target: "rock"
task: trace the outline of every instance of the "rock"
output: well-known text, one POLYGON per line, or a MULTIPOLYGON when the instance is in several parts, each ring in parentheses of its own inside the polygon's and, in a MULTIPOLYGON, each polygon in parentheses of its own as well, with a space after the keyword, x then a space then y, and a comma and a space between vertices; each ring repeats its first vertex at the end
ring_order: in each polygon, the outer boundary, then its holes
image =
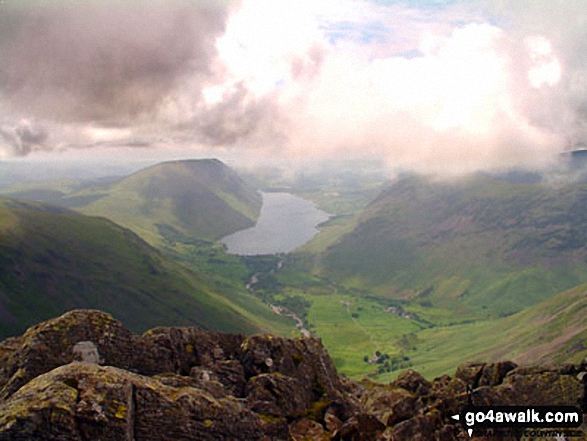
POLYGON ((16 393, 0 407, 0 439, 45 439, 92 440, 98 439, 121 440, 161 440, 164 433, 167 440, 264 439, 261 419, 244 406, 231 400, 217 399, 196 388, 186 387, 175 388, 167 386, 155 379, 138 375, 116 368, 84 363, 72 363, 37 377, 16 393))
POLYGON ((290 425, 290 436, 292 441, 321 440, 326 441, 330 440, 330 435, 325 431, 323 426, 316 422, 306 418, 303 418, 290 425))
POLYGON ((501 384, 507 373, 514 370, 518 365, 510 361, 498 362, 500 363, 490 364, 484 365, 479 378, 478 383, 475 387, 484 386, 496 386, 501 384))
POLYGON ((266 415, 299 417, 306 413, 314 399, 313 394, 305 388, 303 383, 298 379, 283 375, 278 372, 268 374, 261 374, 250 379, 247 385, 246 395, 249 408, 257 413, 266 415))
POLYGON ((115 366, 131 371, 137 367, 136 356, 145 352, 142 342, 109 315, 100 311, 90 310, 74 310, 54 319, 42 323, 27 330, 20 340, 14 351, 5 351, 0 357, 0 398, 6 398, 32 379, 57 367, 71 362, 80 357, 80 350, 87 351, 91 344, 96 349, 98 359, 104 364, 115 366))
POLYGON ((513 370, 506 376, 502 385, 496 389, 500 396, 511 405, 549 405, 553 406, 560 405, 582 406, 585 395, 584 383, 577 379, 573 369, 557 369, 545 370, 539 373, 533 373, 526 370, 513 370))
POLYGON ((442 421, 440 413, 435 410, 425 414, 419 414, 394 426, 390 433, 391 440, 402 440, 425 441, 438 439, 440 430, 442 429, 445 438, 448 427, 451 434, 458 432, 453 424, 442 421))
POLYGON ((156 328, 140 336, 133 335, 108 315, 97 311, 73 311, 31 328, 23 335, 0 342, 0 441, 25 440, 134 440, 291 440, 314 439, 355 440, 422 440, 453 441, 467 439, 463 426, 450 419, 471 401, 474 405, 573 405, 586 407, 587 364, 532 367, 517 367, 513 362, 473 363, 459 366, 454 378, 444 374, 430 382, 413 370, 404 371, 389 386, 367 381, 358 382, 339 376, 320 340, 315 338, 289 339, 268 335, 244 336, 208 332, 189 327, 156 328))
POLYGON ((338 417, 335 410, 332 408, 328 408, 325 413, 324 418, 325 427, 329 432, 333 433, 338 431, 341 427, 343 423, 338 417))
POLYGON ((455 397, 467 393, 467 386, 465 382, 457 377, 453 378, 447 375, 442 376, 434 379, 432 386, 431 394, 435 396, 444 398, 455 397))
POLYGON ((367 411, 378 418, 383 423, 387 425, 393 425, 412 417, 423 405, 417 396, 402 388, 396 388, 389 390, 381 388, 375 388, 365 392, 361 399, 361 403, 367 411))
POLYGON ((429 394, 432 384, 423 377, 418 372, 408 369, 408 370, 401 372, 397 378, 392 384, 395 387, 399 387, 411 392, 421 395, 429 394))
POLYGON ((462 365, 458 366, 457 371, 456 369, 455 377, 463 381, 466 385, 472 389, 475 389, 478 385, 479 380, 482 374, 483 369, 486 364, 484 363, 469 363, 462 365))
POLYGON ((386 426, 382 423, 373 415, 366 413, 361 413, 347 420, 333 436, 332 441, 375 441, 381 439, 383 431, 385 430, 386 426))
POLYGON ((243 366, 236 360, 226 360, 215 363, 211 368, 211 371, 229 394, 241 398, 245 396, 246 381, 243 366))
POLYGON ((279 372, 283 375, 297 379, 303 387, 306 392, 312 392, 315 401, 325 396, 332 400, 340 397, 341 383, 337 372, 331 360, 319 339, 312 338, 292 339, 287 339, 270 335, 256 335, 248 338, 242 343, 240 359, 247 380, 261 374, 279 372), (266 360, 271 360, 270 364, 266 360))
POLYGON ((241 335, 223 334, 203 331, 192 327, 158 327, 143 333, 142 340, 154 355, 154 359, 167 361, 165 365, 156 365, 155 369, 157 373, 166 372, 173 372, 183 375, 188 375, 192 366, 212 367, 215 363, 233 359, 237 359, 240 353, 240 347, 245 337, 241 335))

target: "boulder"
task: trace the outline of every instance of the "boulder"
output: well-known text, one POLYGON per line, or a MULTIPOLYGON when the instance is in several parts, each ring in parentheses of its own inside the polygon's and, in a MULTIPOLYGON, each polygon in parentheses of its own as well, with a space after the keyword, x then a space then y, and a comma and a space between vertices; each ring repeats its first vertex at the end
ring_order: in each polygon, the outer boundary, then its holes
POLYGON ((294 440, 311 439, 358 440, 426 440, 449 441, 467 439, 464 427, 450 418, 469 403, 477 405, 572 405, 586 407, 587 363, 575 365, 520 367, 511 362, 473 363, 459 366, 454 377, 445 375, 429 381, 413 370, 402 371, 395 381, 387 385, 366 381, 358 382, 339 376, 320 340, 315 338, 289 339, 268 335, 243 336, 209 332, 190 327, 155 328, 140 336, 133 335, 109 315, 96 311, 73 311, 31 328, 23 335, 0 342, 0 441, 25 440, 123 440, 127 441, 176 440, 294 440))

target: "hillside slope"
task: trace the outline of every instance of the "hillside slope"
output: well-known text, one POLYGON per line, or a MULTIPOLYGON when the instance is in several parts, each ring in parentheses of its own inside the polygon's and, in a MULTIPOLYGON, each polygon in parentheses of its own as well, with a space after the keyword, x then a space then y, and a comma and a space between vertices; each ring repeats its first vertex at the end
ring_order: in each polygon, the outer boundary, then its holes
POLYGON ((587 318, 587 284, 583 284, 511 316, 494 320, 461 325, 438 327, 422 331, 418 335, 417 350, 407 352, 413 362, 423 374, 439 374, 449 372, 457 365, 466 361, 489 362, 506 359, 522 364, 549 364, 581 363, 587 355, 587 329, 585 325, 587 318))
POLYGON ((163 237, 178 234, 196 239, 214 240, 239 230, 253 226, 258 218, 262 202, 260 194, 247 184, 230 168, 216 159, 167 161, 141 170, 123 178, 81 179, 21 183, 0 191, 4 196, 53 204, 77 210, 86 214, 105 217, 135 232, 151 244, 161 246, 163 237))
POLYGON ((21 332, 33 323, 74 308, 99 308, 111 313, 133 330, 142 331, 154 326, 175 324, 194 325, 209 329, 248 333, 271 329, 271 312, 252 296, 248 298, 229 299, 214 292, 196 274, 168 259, 133 233, 105 219, 85 216, 59 207, 11 199, 0 199, 0 338, 21 332), (249 310, 261 311, 257 325, 255 314, 250 315, 249 310))
POLYGON ((236 231, 253 226, 258 216, 262 202, 260 195, 248 186, 228 167, 216 159, 165 162, 140 171, 121 180, 110 187, 107 195, 78 209, 83 213, 104 216, 136 232, 147 240, 157 236, 163 231, 172 230, 191 237, 213 240, 236 231))
POLYGON ((342 282, 348 287, 369 288, 380 297, 405 299, 423 305, 490 312, 497 315, 510 314, 587 281, 587 185, 510 182, 482 176, 476 176, 453 182, 437 182, 418 177, 402 179, 386 190, 357 217, 354 229, 328 248, 320 257, 321 272, 329 277, 342 282))

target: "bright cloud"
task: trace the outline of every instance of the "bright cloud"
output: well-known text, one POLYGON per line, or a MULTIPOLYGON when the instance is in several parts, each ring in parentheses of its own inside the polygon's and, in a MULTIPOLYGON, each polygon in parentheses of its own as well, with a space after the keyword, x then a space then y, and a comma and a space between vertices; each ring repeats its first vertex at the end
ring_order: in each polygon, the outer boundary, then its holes
POLYGON ((87 9, 62 1, 59 8, 44 7, 35 17, 45 22, 44 51, 36 46, 40 33, 18 7, 13 12, 19 27, 7 25, 0 33, 0 73, 8 85, 0 94, 0 107, 6 116, 0 123, 0 151, 22 154, 59 145, 92 144, 138 138, 216 146, 263 156, 279 152, 280 157, 319 158, 376 154, 395 166, 426 170, 473 169, 545 162, 570 144, 587 141, 587 75, 586 12, 581 2, 520 1, 515 3, 494 1, 428 3, 342 0, 276 2, 272 0, 243 0, 239 3, 203 3, 199 6, 179 0, 173 4, 154 0, 127 7, 111 0, 104 9, 97 2, 87 9), (74 39, 68 30, 86 29, 83 38, 74 39), (30 65, 43 66, 44 75, 30 73, 30 65), (141 27, 150 29, 146 36, 133 31, 141 27), (67 58, 71 65, 64 71, 62 60, 67 58))

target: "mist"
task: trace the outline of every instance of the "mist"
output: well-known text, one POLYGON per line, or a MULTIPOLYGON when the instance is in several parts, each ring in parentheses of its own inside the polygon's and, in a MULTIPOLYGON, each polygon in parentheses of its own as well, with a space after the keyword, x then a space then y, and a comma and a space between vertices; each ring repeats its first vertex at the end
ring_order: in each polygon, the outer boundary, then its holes
POLYGON ((386 162, 390 170, 404 169, 449 174, 516 167, 539 168, 550 165, 564 151, 587 142, 587 12, 581 2, 517 2, 511 5, 496 1, 425 3, 341 1, 279 3, 259 0, 229 1, 68 2, 62 1, 5 2, 0 15, 0 156, 32 156, 47 152, 67 158, 80 155, 90 157, 103 148, 137 156, 150 150, 193 152, 194 156, 209 154, 266 162, 268 157, 299 164, 325 160, 376 157, 386 162))

